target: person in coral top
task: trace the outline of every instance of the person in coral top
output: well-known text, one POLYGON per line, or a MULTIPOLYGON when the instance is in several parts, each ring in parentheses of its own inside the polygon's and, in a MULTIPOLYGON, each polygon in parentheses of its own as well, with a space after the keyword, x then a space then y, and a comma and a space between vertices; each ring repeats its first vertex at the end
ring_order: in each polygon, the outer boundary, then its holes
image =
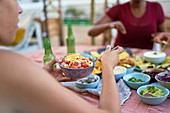
POLYGON ((160 4, 156 2, 151 2, 143 0, 130 0, 132 1, 123 4, 117 5, 109 9, 103 17, 96 23, 90 28, 89 33, 90 36, 96 36, 101 33, 107 29, 111 29, 114 28, 118 29, 118 33, 114 46, 119 45, 125 47, 137 48, 148 49, 152 49, 153 47, 153 38, 154 38, 152 34, 154 34, 158 32, 164 32, 166 31, 165 22, 165 17, 162 8, 160 4))

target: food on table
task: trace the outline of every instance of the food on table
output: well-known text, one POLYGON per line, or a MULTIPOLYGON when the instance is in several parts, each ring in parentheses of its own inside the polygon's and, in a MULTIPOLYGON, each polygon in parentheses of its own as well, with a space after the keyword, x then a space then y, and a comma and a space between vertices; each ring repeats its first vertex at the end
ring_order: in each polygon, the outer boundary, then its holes
MULTIPOLYGON (((129 53, 128 54, 125 50, 123 53, 119 54, 119 58, 120 60, 123 59, 128 58, 130 56, 129 53)), ((95 57, 98 58, 104 54, 104 51, 100 53, 99 53, 96 51, 91 51, 90 54, 95 57)))
POLYGON ((139 68, 143 70, 147 69, 148 68, 155 68, 155 64, 147 63, 145 61, 144 57, 141 57, 137 56, 133 59, 129 59, 132 61, 133 61, 137 68, 139 68))
POLYGON ((82 83, 83 84, 87 84, 96 82, 98 79, 98 77, 96 75, 92 77, 87 77, 79 80, 78 82, 82 83))
POLYGON ((113 70, 114 74, 119 74, 125 72, 125 69, 121 68, 117 68, 119 69, 115 69, 113 70))
POLYGON ((168 82, 170 82, 170 72, 166 73, 168 74, 162 75, 158 75, 158 79, 161 81, 168 82))
POLYGON ((128 53, 125 51, 119 55, 119 60, 128 58, 130 56, 129 53, 128 53))
POLYGON ((92 58, 90 58, 84 57, 77 53, 70 53, 72 54, 67 54, 66 57, 62 58, 64 57, 59 58, 62 60, 61 66, 69 68, 84 68, 88 67, 93 66, 92 58))
POLYGON ((166 95, 166 94, 162 92, 162 89, 160 89, 154 86, 148 86, 145 90, 141 90, 140 93, 141 95, 149 97, 160 97, 166 95))
POLYGON ((100 74, 102 71, 102 66, 101 62, 97 60, 97 62, 94 69, 93 70, 92 74, 100 74))
POLYGON ((167 56, 163 62, 160 64, 163 64, 170 63, 170 56, 167 56))
POLYGON ((154 53, 153 54, 153 55, 157 55, 159 53, 156 52, 154 53))
POLYGON ((134 62, 130 61, 132 60, 126 59, 122 59, 118 62, 118 66, 123 66, 127 68, 131 68, 135 66, 134 62))
POLYGON ((161 45, 166 45, 167 43, 164 39, 161 43, 161 45))
POLYGON ((164 64, 163 64, 156 66, 156 68, 165 69, 170 66, 170 63, 166 63, 164 64))
POLYGON ((170 67, 170 56, 167 56, 163 62, 162 62, 160 66, 159 64, 156 68, 166 69, 169 65, 170 67))
POLYGON ((166 71, 164 69, 160 69, 153 68, 149 69, 146 70, 142 72, 144 73, 147 74, 151 77, 150 83, 154 82, 158 82, 155 80, 155 76, 160 73, 166 71))
MULTIPOLYGON (((97 64, 96 64, 94 69, 92 73, 93 74, 100 74, 102 71, 102 66, 101 62, 97 61, 97 64)), ((91 51, 90 54, 95 57, 98 58, 104 54, 104 51, 99 54, 97 51, 91 51)), ((119 59, 121 60, 122 59, 128 58, 129 56, 129 54, 125 51, 119 55, 119 59)), ((125 65, 125 67, 126 67, 126 66, 125 65)))
POLYGON ((95 57, 98 58, 101 56, 97 51, 91 51, 90 54, 95 57))
POLYGON ((127 81, 139 83, 140 82, 145 82, 140 79, 137 79, 134 77, 131 78, 127 81))
POLYGON ((144 55, 147 57, 153 58, 160 57, 164 57, 165 55, 165 53, 163 52, 151 52, 147 54, 144 55))

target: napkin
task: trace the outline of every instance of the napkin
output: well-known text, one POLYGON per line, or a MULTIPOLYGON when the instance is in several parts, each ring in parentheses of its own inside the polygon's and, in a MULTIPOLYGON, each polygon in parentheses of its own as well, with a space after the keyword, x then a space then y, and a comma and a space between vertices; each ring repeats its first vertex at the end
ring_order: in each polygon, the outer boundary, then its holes
MULTIPOLYGON (((77 87, 76 86, 75 82, 60 82, 63 86, 67 87, 77 92, 82 93, 86 92, 99 96, 101 95, 102 85, 102 80, 100 80, 98 86, 95 88, 89 88, 81 89, 77 87)), ((122 79, 120 79, 117 83, 117 85, 120 97, 121 105, 123 105, 123 104, 130 96, 132 92, 131 92, 129 87, 126 85, 122 79)))

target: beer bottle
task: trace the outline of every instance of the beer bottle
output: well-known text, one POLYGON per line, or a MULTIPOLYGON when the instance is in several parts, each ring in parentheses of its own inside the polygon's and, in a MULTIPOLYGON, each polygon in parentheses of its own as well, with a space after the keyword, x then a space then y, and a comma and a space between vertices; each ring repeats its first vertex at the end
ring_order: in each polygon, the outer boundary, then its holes
POLYGON ((67 44, 67 53, 75 53, 75 41, 74 37, 72 33, 72 28, 70 22, 68 25, 68 32, 66 40, 67 44))
POLYGON ((53 55, 50 43, 50 39, 48 38, 44 38, 44 43, 45 53, 43 58, 44 62, 44 65, 48 64, 51 60, 55 58, 54 53, 53 55))

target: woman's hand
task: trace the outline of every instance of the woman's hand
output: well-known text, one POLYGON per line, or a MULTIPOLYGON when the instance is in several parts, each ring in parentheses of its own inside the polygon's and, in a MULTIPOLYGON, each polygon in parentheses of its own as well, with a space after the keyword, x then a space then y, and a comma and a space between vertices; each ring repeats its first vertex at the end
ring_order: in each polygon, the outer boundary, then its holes
POLYGON ((58 65, 55 63, 61 62, 61 61, 57 59, 54 59, 51 61, 42 68, 44 69, 50 73, 53 77, 57 79, 57 81, 60 81, 58 82, 63 81, 68 81, 71 79, 68 77, 64 77, 62 73, 62 70, 59 68, 54 68, 54 64, 58 65))
POLYGON ((120 21, 114 21, 116 22, 111 22, 110 21, 109 26, 111 29, 114 28, 118 30, 123 34, 126 34, 126 30, 122 22, 120 21))
POLYGON ((170 42, 170 33, 167 33, 163 32, 161 33, 152 34, 152 37, 154 37, 153 41, 157 43, 160 43, 160 45, 163 40, 167 42, 170 42))
POLYGON ((125 50, 121 47, 118 47, 118 49, 113 51, 111 51, 111 47, 112 46, 108 45, 105 52, 104 53, 101 58, 102 66, 114 67, 113 68, 117 65, 117 64, 119 60, 119 54, 123 52, 125 50))

